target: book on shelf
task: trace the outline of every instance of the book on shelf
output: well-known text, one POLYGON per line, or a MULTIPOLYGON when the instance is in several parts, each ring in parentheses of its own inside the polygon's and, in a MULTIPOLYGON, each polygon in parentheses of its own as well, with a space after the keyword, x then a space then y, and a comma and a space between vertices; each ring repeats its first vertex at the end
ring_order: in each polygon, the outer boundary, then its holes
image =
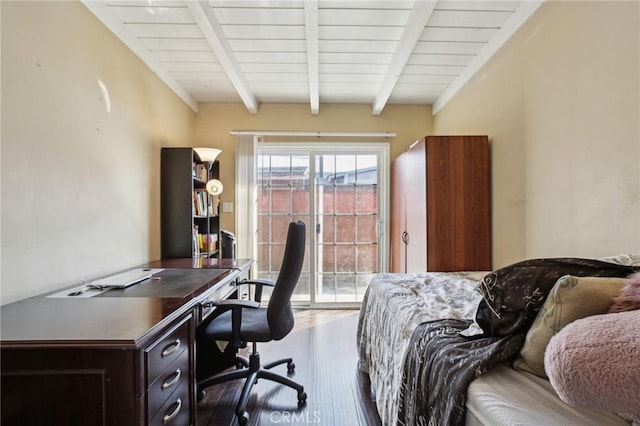
POLYGON ((197 225, 195 226, 194 226, 192 231, 193 235, 192 242, 192 251, 194 256, 199 256, 200 252, 199 236, 198 229, 199 229, 197 225))
POLYGON ((213 252, 217 249, 218 235, 216 234, 198 234, 198 247, 200 253, 205 252, 213 252))
POLYGON ((194 215, 199 216, 214 216, 211 197, 205 190, 196 190, 193 194, 194 211, 194 215))
POLYGON ((194 191, 193 194, 193 212, 195 216, 200 216, 201 214, 201 209, 199 199, 198 191, 194 191))

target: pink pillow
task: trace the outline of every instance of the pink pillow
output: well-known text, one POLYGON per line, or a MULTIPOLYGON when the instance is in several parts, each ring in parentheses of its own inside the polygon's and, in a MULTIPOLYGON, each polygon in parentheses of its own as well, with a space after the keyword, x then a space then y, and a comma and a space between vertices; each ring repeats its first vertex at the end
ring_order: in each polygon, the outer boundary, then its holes
POLYGON ((551 383, 560 398, 567 404, 580 407, 600 409, 613 412, 624 413, 640 416, 640 310, 591 316, 577 320, 565 327, 550 340, 545 353, 545 369, 551 383))
POLYGON ((620 292, 620 294, 613 299, 613 303, 609 308, 610 313, 622 312, 640 309, 640 272, 634 274, 629 277, 629 280, 620 292))

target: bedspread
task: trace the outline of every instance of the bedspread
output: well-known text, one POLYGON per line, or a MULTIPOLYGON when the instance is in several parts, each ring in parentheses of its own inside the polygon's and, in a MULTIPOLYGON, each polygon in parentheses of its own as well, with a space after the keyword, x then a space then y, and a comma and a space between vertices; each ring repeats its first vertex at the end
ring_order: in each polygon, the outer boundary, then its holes
POLYGON ((519 351, 529 327, 554 284, 563 275, 611 277, 627 277, 637 268, 593 259, 573 258, 528 259, 505 267, 485 275, 480 287, 483 297, 478 306, 475 319, 484 332, 471 338, 459 334, 469 322, 458 319, 440 319, 424 323, 415 328, 403 366, 404 372, 399 394, 398 425, 415 426, 434 425, 451 426, 464 425, 467 388, 472 380, 499 363, 513 358, 519 351))
POLYGON ((359 355, 359 369, 369 374, 372 387, 375 392, 377 409, 384 425, 396 425, 398 412, 398 392, 402 377, 404 356, 414 331, 419 324, 438 319, 451 318, 472 320, 482 296, 478 290, 479 284, 487 272, 433 272, 413 274, 378 274, 373 278, 365 295, 360 313, 357 336, 359 355))

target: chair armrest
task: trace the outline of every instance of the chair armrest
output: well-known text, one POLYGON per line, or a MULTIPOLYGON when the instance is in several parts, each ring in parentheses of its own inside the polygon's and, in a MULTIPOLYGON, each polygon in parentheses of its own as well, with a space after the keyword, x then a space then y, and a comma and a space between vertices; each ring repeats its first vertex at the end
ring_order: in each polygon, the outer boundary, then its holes
POLYGON ((221 301, 212 303, 214 307, 226 307, 227 309, 240 308, 247 308, 256 309, 260 307, 260 303, 256 302, 257 301, 234 299, 226 299, 221 301))
POLYGON ((264 286, 271 287, 275 287, 275 282, 270 280, 262 279, 257 279, 253 280, 243 280, 237 283, 240 285, 246 284, 249 285, 255 285, 256 287, 255 291, 254 300, 259 303, 261 302, 262 294, 262 290, 264 286))
POLYGON ((250 308, 255 309, 260 307, 260 304, 257 302, 249 300, 231 299, 227 299, 219 301, 211 301, 203 302, 201 305, 205 307, 219 307, 226 311, 227 310, 235 308, 250 308))
POLYGON ((275 286, 275 282, 270 280, 262 279, 257 279, 253 280, 243 280, 239 282, 238 281, 238 285, 244 284, 257 285, 261 285, 265 286, 274 287, 275 286))

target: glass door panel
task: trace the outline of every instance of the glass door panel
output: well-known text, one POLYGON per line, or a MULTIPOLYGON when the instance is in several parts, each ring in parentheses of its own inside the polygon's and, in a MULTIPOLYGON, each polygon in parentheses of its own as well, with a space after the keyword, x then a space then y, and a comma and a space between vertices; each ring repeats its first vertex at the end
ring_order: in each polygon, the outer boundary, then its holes
MULTIPOLYGON (((309 155, 259 155, 258 160, 258 277, 273 280, 277 278, 283 257, 288 226, 291 221, 302 220, 307 224, 307 247, 302 272, 291 300, 309 302, 310 286, 310 257, 309 242, 310 198, 308 174, 309 166, 309 155)), ((271 291, 264 291, 263 300, 267 301, 271 291)))
POLYGON ((373 252, 373 258, 377 260, 377 242, 378 205, 377 183, 378 169, 377 156, 356 154, 348 155, 322 154, 316 156, 314 181, 316 185, 315 197, 316 205, 316 257, 315 270, 318 284, 315 288, 315 302, 351 303, 361 302, 363 295, 372 273, 377 272, 377 262, 365 262, 362 254, 366 253, 367 259, 373 252), (360 267, 358 262, 364 262, 360 267))

